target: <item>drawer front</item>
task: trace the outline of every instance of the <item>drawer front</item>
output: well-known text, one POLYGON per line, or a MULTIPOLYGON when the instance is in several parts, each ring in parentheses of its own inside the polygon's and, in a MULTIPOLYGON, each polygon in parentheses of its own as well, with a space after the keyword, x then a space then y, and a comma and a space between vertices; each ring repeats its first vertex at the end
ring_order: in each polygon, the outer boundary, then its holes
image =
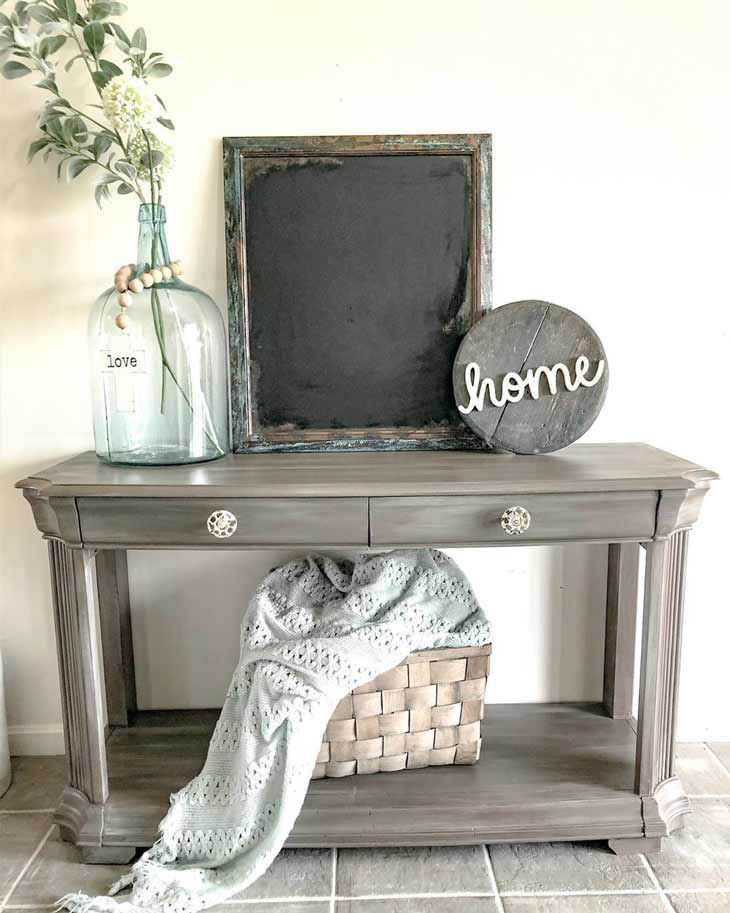
POLYGON ((429 498, 415 497, 371 498, 371 544, 375 546, 408 545, 458 545, 488 543, 508 544, 570 540, 595 540, 650 539, 654 534, 657 499, 657 492, 611 492, 541 495, 457 496, 429 498), (524 508, 507 514, 503 526, 502 517, 513 508, 524 508))
POLYGON ((82 542, 88 546, 167 547, 186 546, 236 547, 299 546, 363 546, 368 544, 368 507, 366 498, 242 498, 224 499, 190 498, 82 498, 77 499, 82 542))

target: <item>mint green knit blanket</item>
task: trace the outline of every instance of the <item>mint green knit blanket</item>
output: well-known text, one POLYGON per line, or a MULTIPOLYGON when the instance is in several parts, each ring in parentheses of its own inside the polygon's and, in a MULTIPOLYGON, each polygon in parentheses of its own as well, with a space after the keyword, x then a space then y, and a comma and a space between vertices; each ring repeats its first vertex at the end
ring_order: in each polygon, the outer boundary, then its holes
POLYGON ((351 690, 399 664, 410 652, 436 647, 480 645, 491 641, 490 626, 463 574, 449 557, 431 548, 361 555, 350 561, 313 556, 288 563, 269 574, 254 593, 242 623, 240 656, 201 773, 171 798, 171 806, 160 826, 160 838, 111 889, 111 897, 65 896, 58 905, 76 913, 139 913, 191 913, 231 898, 261 876, 280 851, 302 807, 327 722, 338 702, 351 690))

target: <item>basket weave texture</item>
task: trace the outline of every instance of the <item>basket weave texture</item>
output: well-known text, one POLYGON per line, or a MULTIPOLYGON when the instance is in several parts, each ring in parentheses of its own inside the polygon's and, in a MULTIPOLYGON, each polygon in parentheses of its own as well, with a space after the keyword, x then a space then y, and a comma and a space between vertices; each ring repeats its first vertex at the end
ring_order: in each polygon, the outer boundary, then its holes
POLYGON ((410 655, 402 664, 355 689, 338 704, 329 722, 312 778, 335 777, 419 768, 438 765, 473 764, 478 760, 481 746, 481 722, 484 712, 484 698, 492 648, 490 644, 480 647, 466 647, 424 651, 410 655))

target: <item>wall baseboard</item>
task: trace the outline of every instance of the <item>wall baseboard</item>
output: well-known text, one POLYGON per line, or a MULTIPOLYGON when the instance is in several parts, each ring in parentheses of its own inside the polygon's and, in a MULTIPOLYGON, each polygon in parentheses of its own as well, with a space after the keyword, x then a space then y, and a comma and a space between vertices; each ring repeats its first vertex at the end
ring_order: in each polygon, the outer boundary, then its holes
POLYGON ((12 725, 8 727, 8 737, 11 756, 34 755, 63 755, 65 751, 63 731, 62 726, 54 724, 46 725, 12 725))

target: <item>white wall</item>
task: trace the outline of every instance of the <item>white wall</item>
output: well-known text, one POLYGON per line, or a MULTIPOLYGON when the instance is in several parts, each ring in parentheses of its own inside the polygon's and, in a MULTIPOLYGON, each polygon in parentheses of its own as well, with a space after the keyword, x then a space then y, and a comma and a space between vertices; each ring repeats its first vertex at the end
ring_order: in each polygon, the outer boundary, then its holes
MULTIPOLYGON (((459 0, 449 5, 428 0, 269 2, 130 0, 132 28, 143 19, 152 43, 184 61, 161 88, 177 124, 178 168, 167 188, 172 255, 185 259, 188 276, 225 306, 220 137, 225 135, 493 132, 494 140, 495 301, 541 296, 581 312, 602 336, 613 373, 607 403, 588 440, 646 440, 729 474, 725 365, 728 357, 728 219, 730 215, 730 61, 726 48, 730 7, 721 0, 615 0, 611 5, 595 0, 459 0)), ((91 302, 135 248, 136 212, 128 197, 97 213, 86 176, 70 186, 57 185, 50 168, 24 162, 41 94, 26 81, 0 82, 0 303, 1 593, 0 635, 6 662, 10 721, 16 750, 50 750, 59 745, 59 700, 44 544, 12 482, 30 472, 92 445, 84 325, 91 302)), ((458 552, 497 624, 492 700, 596 698, 600 690, 605 556, 598 548, 458 552)), ((140 694, 147 705, 206 704, 219 700, 235 656, 234 630, 255 579, 281 555, 134 555, 130 560, 140 694), (204 654, 221 661, 197 663, 204 654)), ((679 729, 682 738, 730 738, 726 662, 730 615, 723 579, 730 500, 723 483, 710 493, 692 543, 679 729)))

